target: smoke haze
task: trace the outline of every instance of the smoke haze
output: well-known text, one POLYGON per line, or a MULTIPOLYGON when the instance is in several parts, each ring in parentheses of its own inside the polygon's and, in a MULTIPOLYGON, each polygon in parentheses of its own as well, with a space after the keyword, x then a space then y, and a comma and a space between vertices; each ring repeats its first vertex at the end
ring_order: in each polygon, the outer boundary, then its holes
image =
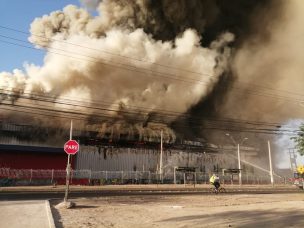
MULTIPOLYGON (((137 27, 139 22, 132 20, 131 14, 135 12, 133 7, 120 2, 104 1, 99 6, 103 16, 91 17, 86 10, 70 5, 61 10, 34 20, 31 26, 31 34, 29 41, 39 48, 44 48, 48 51, 43 66, 25 65, 25 72, 17 70, 11 73, 7 72, 1 72, 1 88, 6 88, 7 96, 2 98, 3 102, 13 102, 17 106, 20 102, 19 95, 30 97, 34 94, 51 94, 55 100, 55 108, 60 109, 66 107, 59 104, 58 100, 70 97, 88 102, 95 101, 107 101, 107 115, 118 118, 109 125, 116 123, 115 129, 126 128, 128 132, 133 131, 144 131, 132 126, 138 122, 153 121, 151 113, 161 110, 171 110, 181 114, 186 112, 189 108, 199 102, 202 97, 209 93, 227 67, 230 50, 227 45, 234 40, 234 35, 228 32, 223 33, 207 47, 201 47, 201 35, 195 29, 187 29, 176 36, 174 40, 163 41, 157 40, 137 27), (143 107, 145 111, 134 114, 126 113, 132 107, 143 107), (118 10, 114 14, 111 9, 118 10), (122 23, 130 17, 127 23, 122 23), (119 103, 119 108, 114 107, 119 103)), ((94 115, 94 111, 80 108, 76 111, 82 111, 94 115)), ((170 139, 174 138, 173 132, 167 129, 166 132, 170 132, 170 139)))
POLYGON ((304 60, 304 56, 301 51, 303 48, 304 27, 301 25, 303 20, 302 11, 304 7, 303 1, 295 1, 285 1, 282 6, 281 10, 274 13, 273 11, 261 12, 259 20, 255 25, 255 29, 256 33, 246 40, 236 52, 233 63, 233 73, 241 83, 237 87, 243 89, 232 89, 231 94, 226 104, 225 111, 235 117, 245 119, 252 119, 266 121, 271 120, 280 122, 289 119, 301 117, 303 110, 300 106, 300 101, 304 98, 301 94, 303 87, 302 83, 303 79, 303 70, 301 64, 304 60), (267 88, 272 88, 272 90, 267 90, 267 88), (242 96, 238 95, 241 91, 242 96), (233 106, 234 112, 231 112, 233 106), (263 27, 259 26, 263 23, 263 27))
MULTIPOLYGON (((52 95, 55 104, 51 108, 60 110, 68 107, 58 102, 68 97, 92 104, 96 101, 103 101, 104 114, 113 118, 98 124, 89 117, 87 121, 99 129, 101 135, 108 131, 132 135, 139 134, 143 137, 158 138, 160 129, 165 130, 167 141, 174 141, 176 136, 169 124, 174 123, 175 130, 193 136, 203 136, 213 139, 218 137, 208 132, 195 131, 192 127, 198 124, 177 118, 185 113, 190 115, 189 119, 200 117, 203 124, 206 117, 227 117, 275 122, 280 122, 292 117, 297 118, 303 112, 297 109, 295 103, 276 96, 292 96, 284 91, 301 92, 302 68, 303 56, 301 51, 303 44, 302 10, 304 5, 303 1, 239 0, 230 1, 220 0, 157 0, 153 1, 137 0, 122 0, 112 1, 82 0, 83 8, 70 5, 63 9, 35 19, 31 25, 29 40, 35 47, 47 50, 43 66, 26 65, 24 70, 0 73, 0 87, 6 89, 6 95, 1 97, 2 103, 10 102, 18 105, 25 101, 19 97, 25 96, 32 97, 34 93, 52 95), (178 113, 163 125, 158 124, 160 110, 169 110, 178 113), (98 15, 93 17, 86 9, 97 9, 98 15), (134 107, 145 108, 135 112, 134 107), (262 87, 273 88, 270 91, 262 87), (190 127, 185 131, 185 125, 190 127)), ((98 114, 95 109, 77 106, 76 111, 86 113, 92 116, 98 114)), ((291 97, 300 99, 299 95, 291 97)))

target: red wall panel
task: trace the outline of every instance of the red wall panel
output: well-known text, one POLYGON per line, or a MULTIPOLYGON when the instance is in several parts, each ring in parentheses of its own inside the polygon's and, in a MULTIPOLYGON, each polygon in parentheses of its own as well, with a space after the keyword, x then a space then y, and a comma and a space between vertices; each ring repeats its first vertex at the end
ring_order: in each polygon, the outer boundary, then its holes
MULTIPOLYGON (((15 169, 54 169, 58 170, 59 169, 64 170, 66 169, 67 161, 67 157, 66 153, 58 154, 60 153, 53 153, 25 152, 15 152, 11 151, 5 152, 1 151, 3 152, 0 152, 0 167, 10 168, 15 169)), ((74 161, 73 163, 74 157, 72 160, 72 167, 74 167, 74 161)))

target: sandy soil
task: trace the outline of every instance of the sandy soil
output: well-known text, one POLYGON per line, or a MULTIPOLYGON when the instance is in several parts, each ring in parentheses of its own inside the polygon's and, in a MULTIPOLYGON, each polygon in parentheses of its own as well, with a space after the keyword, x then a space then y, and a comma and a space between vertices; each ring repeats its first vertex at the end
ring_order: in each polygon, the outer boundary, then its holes
MULTIPOLYGON (((95 227, 136 228, 161 227, 171 228, 176 227, 264 227, 304 227, 304 193, 294 193, 292 194, 250 194, 230 195, 226 194, 218 195, 197 195, 163 196, 124 196, 93 198, 87 199, 83 198, 74 200, 77 206, 73 209, 56 209, 53 207, 53 212, 57 227, 84 227, 82 228, 95 227)), ((54 207, 59 202, 52 201, 54 207)))

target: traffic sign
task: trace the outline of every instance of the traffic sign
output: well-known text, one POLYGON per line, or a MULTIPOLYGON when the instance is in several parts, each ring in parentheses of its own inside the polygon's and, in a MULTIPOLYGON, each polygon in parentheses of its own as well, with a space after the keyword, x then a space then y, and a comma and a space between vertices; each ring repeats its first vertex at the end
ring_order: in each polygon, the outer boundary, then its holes
POLYGON ((79 150, 79 145, 77 141, 75 140, 68 140, 64 145, 64 151, 68 154, 72 154, 72 155, 76 154, 79 150))

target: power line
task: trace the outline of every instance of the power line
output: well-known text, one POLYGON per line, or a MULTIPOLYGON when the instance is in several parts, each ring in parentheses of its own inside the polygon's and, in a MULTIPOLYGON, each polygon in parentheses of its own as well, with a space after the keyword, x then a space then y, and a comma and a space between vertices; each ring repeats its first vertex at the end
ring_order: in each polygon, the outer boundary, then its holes
MULTIPOLYGON (((183 71, 199 75, 202 75, 209 76, 211 81, 215 79, 211 77, 215 76, 214 75, 203 73, 196 72, 183 69, 170 66, 162 64, 152 62, 141 59, 135 58, 130 56, 126 56, 118 54, 113 53, 109 51, 106 51, 93 48, 73 43, 65 41, 66 40, 60 40, 52 38, 49 38, 45 36, 38 35, 23 31, 11 28, 6 26, 1 26, 0 24, 0 28, 16 32, 34 36, 42 38, 49 40, 63 43, 88 49, 93 50, 99 52, 104 52, 111 55, 122 57, 127 59, 131 59, 135 60, 149 63, 155 65, 163 66, 164 67, 181 71, 183 71)), ((259 85, 240 81, 236 80, 236 82, 240 84, 253 85, 260 88, 270 90, 282 92, 291 94, 299 96, 304 96, 304 94, 301 94, 284 90, 280 90, 271 88, 264 86, 259 85)), ((1 36, 8 38, 16 40, 23 42, 29 43, 30 42, 5 36, 1 36)))
MULTIPOLYGON (((262 130, 264 132, 270 129, 260 129, 254 128, 246 129, 245 130, 243 125, 252 125, 259 126, 262 124, 260 123, 251 123, 247 121, 245 123, 234 119, 233 121, 229 120, 222 120, 216 119, 214 120, 207 120, 203 121, 206 122, 204 126, 195 127, 191 126, 191 128, 196 129, 194 128, 207 130, 208 129, 219 130, 219 129, 227 131, 235 130, 240 131, 240 130, 248 132, 257 131, 261 132, 262 130), (225 124, 219 128, 216 124, 218 124, 219 122, 221 125, 225 124), (243 129, 238 129, 241 127, 243 129), (237 125, 241 125, 242 126, 237 126, 237 125)), ((87 118, 91 117, 98 118, 105 117, 109 120, 110 119, 114 119, 114 123, 116 121, 121 121, 124 119, 122 118, 114 117, 110 115, 106 115, 106 117, 104 113, 95 113, 91 114, 85 113, 80 113, 73 110, 72 111, 68 110, 66 111, 60 110, 61 114, 70 114, 77 115, 75 114, 85 116, 81 118, 87 118)), ((167 119, 165 119, 169 117, 162 114, 161 117, 160 115, 161 121, 158 117, 158 120, 155 119, 151 122, 168 124, 173 120, 167 119)), ((187 121, 188 123, 197 125, 200 124, 200 119, 189 118, 187 121)), ((275 129, 271 129, 272 133, 280 134, 280 132, 285 131, 292 131, 289 129, 278 129, 280 130, 275 129)), ((144 121, 141 117, 141 119, 132 117, 131 119, 138 122, 142 122, 144 121)), ((46 111, 45 109, 42 111, 54 112, 54 111, 51 106, 50 108, 48 105, 46 111)), ((29 106, 26 108, 38 109, 35 107, 30 107, 29 106)), ((268 124, 269 126, 269 123, 261 123, 264 125, 268 124)), ((44 107, 40 105, 39 111, 40 110, 41 112, 41 107, 44 107)), ((107 110, 110 111, 118 111, 116 110, 107 110)), ((120 111, 124 114, 126 112, 122 111, 120 111)), ((136 115, 136 112, 131 114, 136 115)), ((184 126, 184 128, 188 127, 190 126, 184 126)), ((179 124, 179 128, 181 127, 179 124)), ((75 106, 75 104, 72 105, 75 106)), ((21 106, 24 107, 26 106, 21 106)), ((277 127, 279 126, 274 126, 277 127)))
POLYGON ((1 26, 0 24, 0 28, 24 34, 42 38, 49 40, 63 43, 79 47, 95 51, 100 52, 106 53, 107 54, 124 58, 128 59, 137 60, 135 61, 145 62, 154 65, 161 66, 167 68, 176 70, 181 71, 187 72, 193 74, 210 76, 210 77, 214 76, 214 75, 203 73, 193 71, 186 69, 179 68, 171 66, 158 63, 150 61, 148 61, 144 59, 140 59, 132 57, 114 53, 107 50, 97 49, 81 45, 65 41, 66 40, 60 40, 52 38, 48 38, 48 37, 35 34, 19 30, 11 28, 6 26, 1 26))
MULTIPOLYGON (((204 120, 204 124, 209 127, 215 124, 221 123, 219 124, 223 125, 223 123, 226 127, 232 124, 235 125, 241 125, 264 126, 269 126, 277 128, 281 128, 281 124, 277 123, 261 122, 236 119, 223 119, 209 118, 205 118, 204 120)), ((98 111, 105 111, 114 113, 118 112, 121 114, 126 114, 139 115, 137 114, 143 111, 141 110, 131 110, 131 111, 111 109, 107 108, 101 108, 94 106, 95 107, 88 106, 84 106, 78 103, 68 103, 59 101, 51 100, 47 100, 35 97, 26 97, 18 95, 19 99, 27 99, 36 101, 49 102, 55 104, 68 105, 74 107, 87 108, 88 110, 92 109, 98 111)), ((167 124, 173 121, 176 117, 185 118, 186 121, 187 119, 187 123, 192 124, 196 124, 202 122, 201 118, 195 116, 185 115, 181 113, 179 114, 181 115, 176 115, 165 113, 158 113, 159 118, 157 119, 161 118, 166 121, 164 122, 167 124)), ((149 113, 145 111, 141 115, 146 115, 149 113)), ((142 122, 145 120, 142 118, 137 120, 142 122)), ((156 121, 155 117, 152 121, 156 121)), ((90 114, 87 115, 94 115, 94 113, 90 114)), ((46 108, 50 108, 49 106, 46 108)), ((7 95, 9 94, 4 94, 7 95)), ((160 121, 163 122, 165 121, 160 121)))
MULTIPOLYGON (((67 106, 85 108, 89 110, 92 109, 92 110, 101 111, 114 112, 112 113, 118 112, 124 114, 131 114, 135 115, 139 113, 146 114, 146 116, 149 112, 149 111, 137 109, 131 109, 130 111, 126 110, 121 110, 106 108, 99 107, 86 105, 82 105, 81 103, 69 103, 64 101, 58 100, 50 100, 46 98, 43 96, 42 98, 38 96, 39 97, 28 97, 20 95, 18 95, 19 100, 20 99, 26 99, 32 101, 37 101, 46 102, 54 104, 67 105, 67 106)), ((227 119, 217 119, 208 118, 204 119, 210 123, 215 122, 219 122, 227 124, 230 123, 238 124, 261 125, 267 125, 276 127, 280 126, 279 123, 257 122, 249 121, 245 120, 227 119)), ((159 112, 158 115, 159 115, 165 118, 165 117, 174 118, 180 117, 181 118, 186 118, 189 122, 189 120, 194 122, 192 123, 198 123, 196 122, 201 121, 201 118, 194 116, 186 115, 182 113, 176 114, 159 112)), ((2 93, 2 95, 10 95, 8 94, 2 93)))
MULTIPOLYGON (((85 113, 66 111, 59 110, 55 110, 38 107, 28 107, 21 105, 4 104, 10 107, 19 108, 23 109, 20 111, 18 108, 19 112, 23 112, 32 114, 33 115, 38 115, 51 116, 59 118, 74 118, 80 120, 85 120, 89 115, 85 113), (35 110, 33 111, 24 111, 24 108, 31 110, 35 110), (54 115, 56 114, 64 114, 62 115, 54 115)), ((293 135, 297 133, 299 131, 295 130, 293 131, 289 129, 288 130, 284 129, 277 130, 277 129, 254 128, 242 127, 235 128, 234 126, 220 127, 213 126, 207 127, 206 127, 198 125, 192 128, 197 128, 203 130, 211 130, 232 131, 243 132, 252 133, 271 134, 280 135, 284 134, 285 135, 293 135)), ((95 120, 96 119, 103 118, 110 118, 106 120, 113 119, 113 117, 100 114, 94 115, 95 120)), ((134 120, 138 120, 135 116, 134 120)), ((160 123, 165 123, 163 122, 157 122, 160 123)), ((184 128, 186 127, 185 125, 184 128)))
MULTIPOLYGON (((275 94, 263 93, 257 91, 251 90, 247 90, 246 93, 251 95, 267 97, 274 99, 283 99, 288 101, 292 101, 303 102, 303 99, 298 99, 290 97, 283 96, 279 96, 275 94)), ((164 78, 166 78, 170 80, 176 80, 182 82, 193 84, 193 82, 197 82, 199 84, 207 84, 206 82, 198 80, 190 79, 193 81, 188 81, 183 79, 170 77, 166 76, 162 73, 155 71, 151 73, 155 73, 159 75, 153 75, 157 77, 164 78)), ((126 70, 131 71, 138 73, 145 73, 145 72, 132 69, 111 64, 98 61, 99 64, 100 63, 107 66, 116 67, 126 70)), ((98 62, 94 61, 81 58, 64 54, 51 51, 47 51, 54 54, 55 54, 80 60, 84 60, 93 62, 98 62)), ((6 41, 0 40, 0 42, 4 42, 5 43, 22 47, 32 49, 38 51, 44 51, 40 49, 39 49, 14 43, 6 41)), ((241 88, 233 86, 232 88, 236 89, 232 92, 236 93, 240 93, 239 89, 243 89, 241 88)), ((154 77, 151 75, 143 74, 145 75, 143 76, 154 77)), ((126 65, 130 67, 135 67, 125 64, 126 65)), ((59 49, 59 50, 64 51, 64 50, 59 49)))
MULTIPOLYGON (((137 70, 144 70, 151 73, 156 74, 163 75, 164 78, 174 79, 175 80, 179 80, 187 82, 188 81, 177 78, 168 77, 168 75, 171 76, 179 76, 181 75, 177 75, 166 72, 165 73, 153 70, 135 66, 128 64, 120 62, 108 61, 120 65, 115 65, 103 62, 99 58, 88 55, 81 54, 76 52, 64 50, 59 48, 52 47, 48 47, 47 51, 54 54, 62 55, 66 56, 68 55, 64 54, 58 53, 51 50, 59 51, 63 51, 61 52, 72 54, 73 56, 67 56, 69 57, 74 58, 74 54, 75 55, 83 57, 93 59, 88 61, 92 62, 92 61, 106 65, 115 66, 124 69, 128 69, 124 67, 131 67, 137 70), (123 66, 118 66, 121 65, 123 66)), ((27 46, 7 41, 3 40, 1 40, 1 42, 11 44, 9 45, 14 45, 39 51, 43 51, 43 49, 38 49, 31 46, 27 46)), ((32 45, 30 42, 21 40, 16 38, 13 38, 8 36, 0 35, 0 37, 28 44, 32 45)), ((184 78, 190 81, 197 82, 205 82, 200 80, 191 78, 184 78)), ((144 73, 144 71, 139 71, 140 73, 144 73)), ((213 78, 209 78, 210 80, 214 80, 213 78)))
MULTIPOLYGON (((282 96, 278 96, 274 94, 265 94, 257 92, 253 90, 250 91, 249 89, 249 94, 259 95, 262 96, 266 96, 277 99, 283 99, 291 101, 293 101, 292 98, 282 96)), ((296 101, 302 102, 301 101, 303 100, 296 99, 296 101)), ((29 47, 25 46, 28 48, 31 48, 35 50, 38 50, 31 47, 29 47)), ((145 72, 141 72, 139 73, 143 73, 145 72)), ((131 70, 130 68, 129 70, 131 70)), ((175 80, 174 78, 173 80, 175 80)))
MULTIPOLYGON (((147 69, 143 69, 146 70, 153 75, 150 75, 146 73, 148 72, 138 70, 136 70, 141 68, 121 63, 116 63, 121 65, 116 65, 95 60, 91 60, 69 55, 63 53, 59 53, 51 50, 48 50, 48 52, 54 54, 63 56, 79 60, 85 60, 89 62, 92 62, 101 64, 107 67, 114 67, 133 72, 142 74, 146 77, 153 77, 166 78, 166 79, 178 81, 191 84, 193 85, 193 81, 199 84, 207 84, 206 82, 198 80, 190 79, 187 80, 183 79, 166 76, 167 75, 171 75, 174 76, 176 75, 166 73, 166 75, 164 75, 163 73, 147 69), (131 69, 127 67, 135 68, 131 69), (119 66, 122 65, 124 66, 119 66)), ((43 50, 15 43, 2 40, 0 40, 0 42, 5 43, 12 45, 35 50, 38 51, 43 51, 43 50)), ((94 57, 84 56, 83 54, 83 57, 92 58, 94 57)), ((64 52, 66 50, 56 49, 64 52)))

